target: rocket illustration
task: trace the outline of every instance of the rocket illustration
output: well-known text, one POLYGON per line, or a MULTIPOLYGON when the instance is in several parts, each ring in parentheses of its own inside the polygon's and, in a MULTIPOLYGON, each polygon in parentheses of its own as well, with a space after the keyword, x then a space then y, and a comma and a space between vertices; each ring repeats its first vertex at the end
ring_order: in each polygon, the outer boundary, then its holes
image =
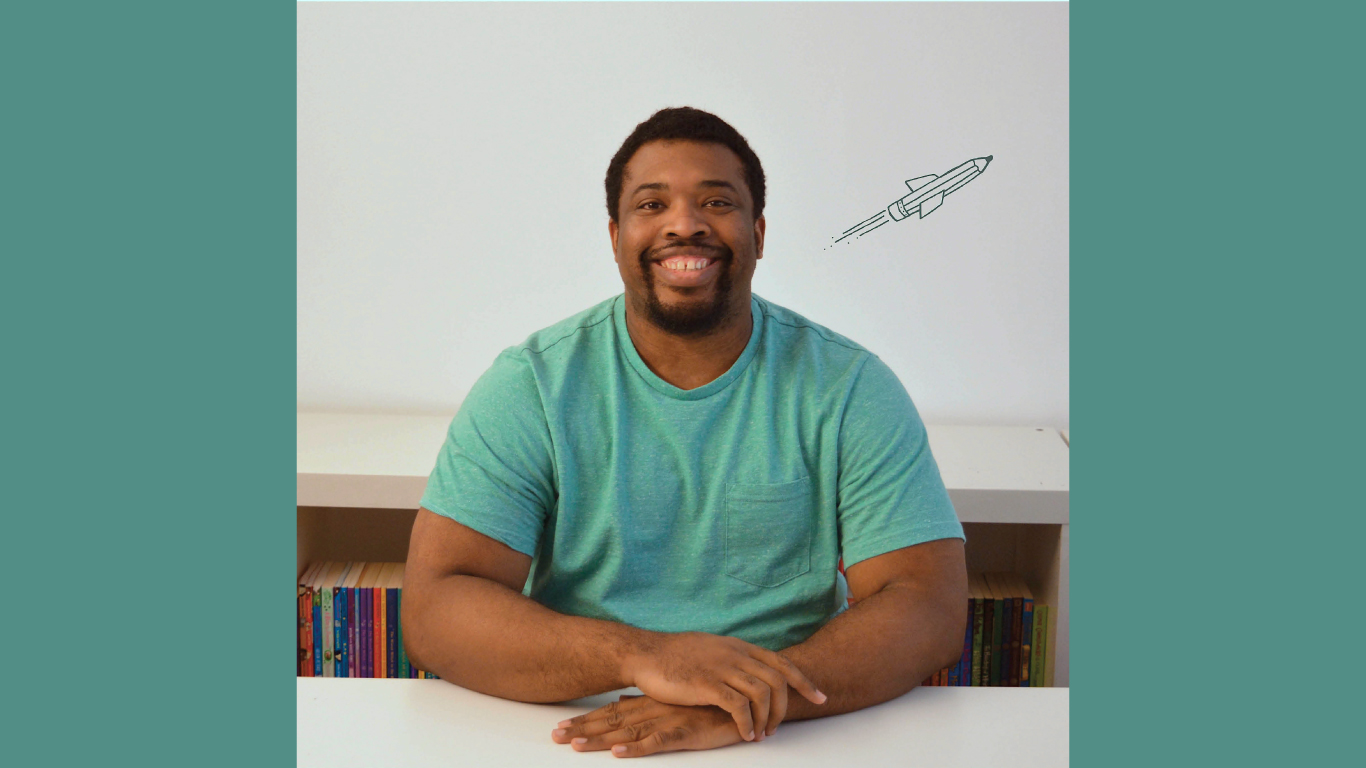
POLYGON ((943 204, 944 198, 975 179, 985 171, 993 156, 989 155, 967 161, 940 175, 930 174, 905 181, 910 192, 892 203, 887 208, 846 231, 833 242, 856 239, 888 223, 888 219, 901 221, 917 213, 922 220, 943 204))
POLYGON ((945 197, 973 180, 985 171, 993 156, 981 158, 976 158, 963 163, 939 176, 932 174, 905 181, 911 192, 888 206, 887 210, 892 219, 900 221, 916 211, 922 220, 942 204, 945 197))

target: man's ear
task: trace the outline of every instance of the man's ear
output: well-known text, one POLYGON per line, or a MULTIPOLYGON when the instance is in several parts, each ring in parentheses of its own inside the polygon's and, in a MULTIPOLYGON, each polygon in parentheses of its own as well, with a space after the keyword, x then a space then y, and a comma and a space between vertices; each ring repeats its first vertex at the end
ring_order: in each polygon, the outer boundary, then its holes
POLYGON ((616 260, 618 238, 619 232, 619 224, 614 220, 609 219, 608 226, 610 239, 614 256, 614 260, 616 260))
POLYGON ((763 258, 763 249, 764 237, 766 226, 766 221, 764 217, 760 216, 755 222, 756 260, 763 258))

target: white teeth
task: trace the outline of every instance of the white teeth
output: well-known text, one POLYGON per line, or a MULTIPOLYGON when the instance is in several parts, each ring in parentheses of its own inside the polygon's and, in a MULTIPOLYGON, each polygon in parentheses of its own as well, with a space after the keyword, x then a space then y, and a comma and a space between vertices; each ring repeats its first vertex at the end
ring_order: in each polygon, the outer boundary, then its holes
POLYGON ((703 269, 710 265, 711 260, 706 259, 704 260, 696 260, 676 262, 673 265, 663 264, 668 268, 678 271, 691 271, 703 269))

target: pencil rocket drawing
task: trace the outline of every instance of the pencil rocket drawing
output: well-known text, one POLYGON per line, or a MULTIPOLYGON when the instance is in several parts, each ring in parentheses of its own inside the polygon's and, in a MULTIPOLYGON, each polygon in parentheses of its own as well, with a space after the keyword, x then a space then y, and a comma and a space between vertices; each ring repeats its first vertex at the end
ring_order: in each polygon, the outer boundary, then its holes
POLYGON ((889 220, 902 221, 917 212, 922 220, 942 205, 946 197, 978 177, 985 171, 993 156, 989 155, 967 161, 940 175, 930 174, 905 181, 911 192, 892 203, 884 210, 848 229, 827 248, 841 242, 851 242, 887 224, 889 220))

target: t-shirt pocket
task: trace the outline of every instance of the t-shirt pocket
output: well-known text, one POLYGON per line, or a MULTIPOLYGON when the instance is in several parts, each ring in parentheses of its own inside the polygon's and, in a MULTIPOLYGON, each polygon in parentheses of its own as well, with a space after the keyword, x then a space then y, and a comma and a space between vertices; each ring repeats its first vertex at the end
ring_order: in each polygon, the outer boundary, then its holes
POLYGON ((728 576, 759 587, 776 587, 809 571, 815 514, 815 503, 810 476, 794 481, 776 484, 728 484, 726 503, 725 569, 728 576))

